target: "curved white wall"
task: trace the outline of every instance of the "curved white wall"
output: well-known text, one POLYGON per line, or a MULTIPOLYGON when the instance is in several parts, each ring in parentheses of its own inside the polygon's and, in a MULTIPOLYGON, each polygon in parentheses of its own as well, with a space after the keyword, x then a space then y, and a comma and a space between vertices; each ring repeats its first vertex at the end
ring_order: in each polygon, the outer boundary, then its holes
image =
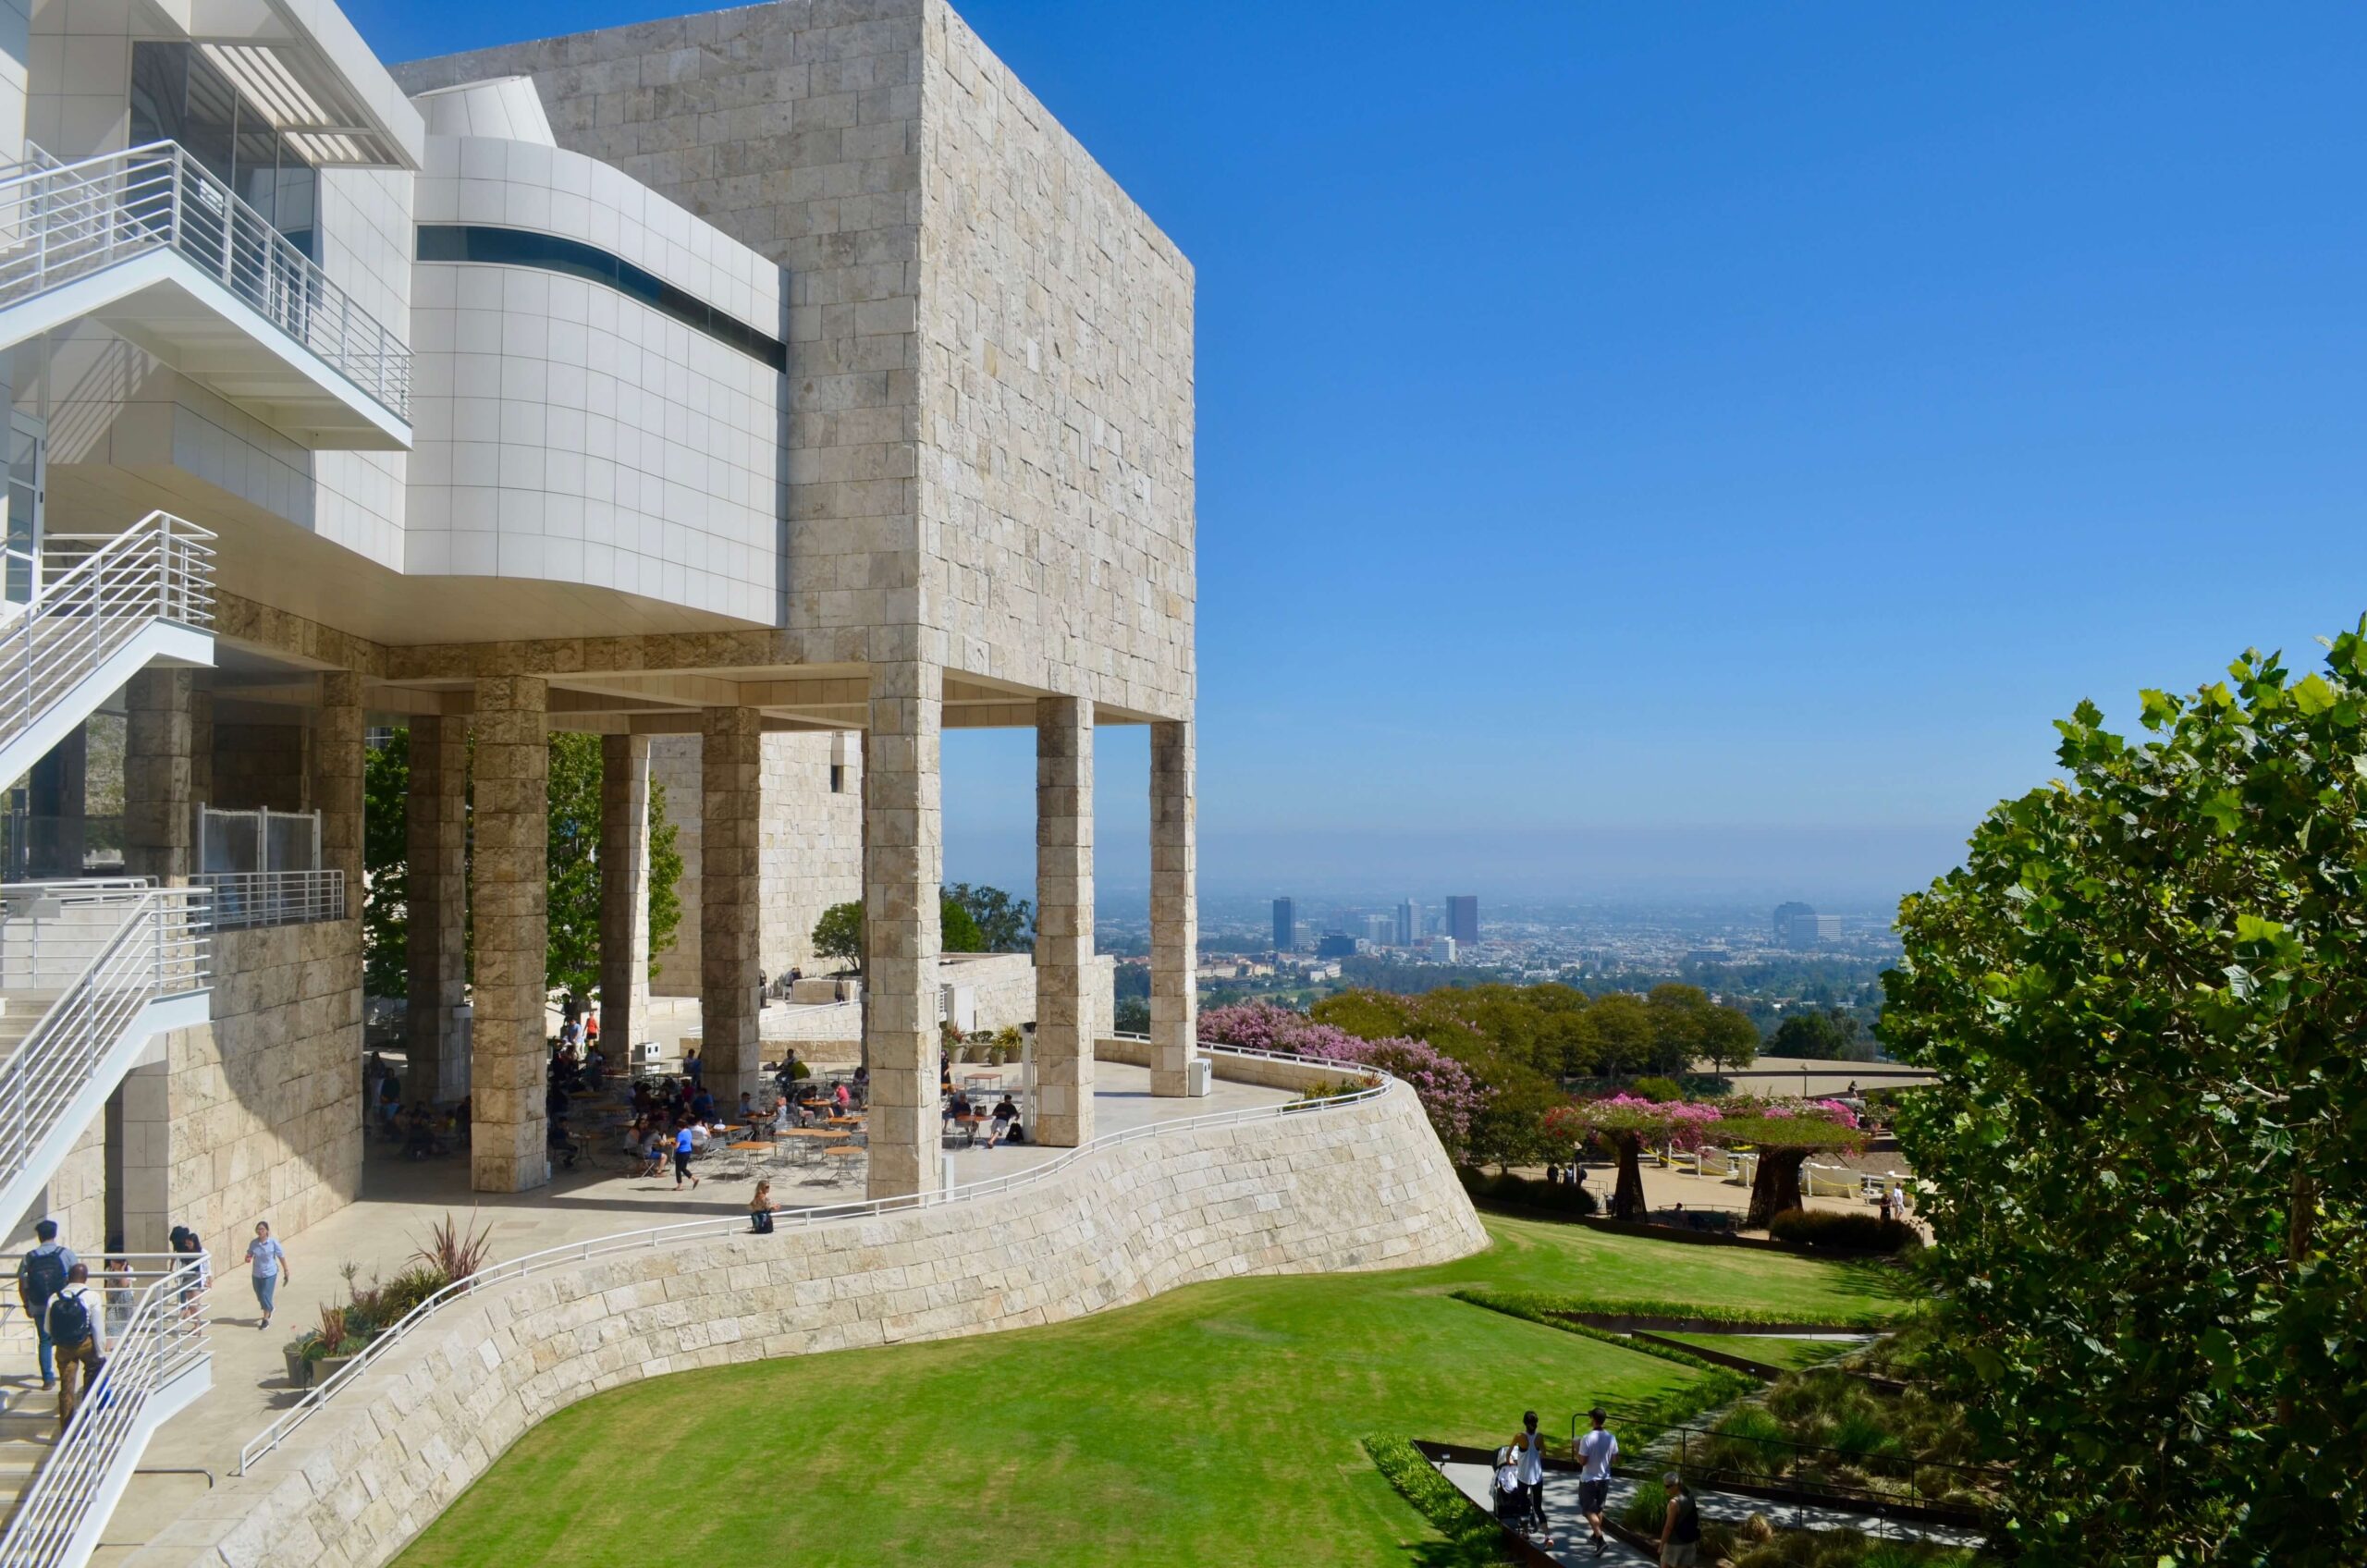
MULTIPOLYGON (((779 521, 784 376, 767 362, 603 283, 525 266, 418 263, 411 323, 417 357, 405 554, 407 573, 498 577, 611 588, 652 601, 640 626, 603 619, 598 631, 663 630, 674 606, 769 626, 778 620, 782 575, 779 521)), ((780 269, 606 165, 557 148, 488 138, 432 137, 413 210, 420 225, 482 225, 559 236, 616 254, 761 333, 780 336, 780 269)))
POLYGON ((509 76, 466 83, 418 94, 412 101, 423 116, 430 136, 495 138, 556 148, 557 141, 542 101, 530 77, 509 76))
POLYGON ((365 1568, 388 1560, 524 1431, 557 1410, 599 1390, 687 1368, 1047 1324, 1138 1301, 1187 1283, 1237 1276, 1412 1268, 1465 1256, 1488 1242, 1411 1089, 1399 1084, 1372 1101, 1174 1133, 1110 1146, 1041 1182, 994 1198, 609 1258, 525 1280, 446 1309, 250 1474, 204 1495, 165 1538, 140 1560, 201 1565, 320 1562, 365 1568))

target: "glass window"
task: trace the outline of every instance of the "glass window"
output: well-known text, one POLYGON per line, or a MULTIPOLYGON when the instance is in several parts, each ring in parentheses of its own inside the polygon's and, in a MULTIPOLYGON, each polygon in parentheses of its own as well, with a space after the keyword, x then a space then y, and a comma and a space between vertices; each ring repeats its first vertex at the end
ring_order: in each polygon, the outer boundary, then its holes
POLYGON ((166 140, 176 141, 307 256, 317 260, 318 173, 258 107, 241 99, 231 82, 189 43, 140 42, 133 44, 131 133, 134 145, 166 140))

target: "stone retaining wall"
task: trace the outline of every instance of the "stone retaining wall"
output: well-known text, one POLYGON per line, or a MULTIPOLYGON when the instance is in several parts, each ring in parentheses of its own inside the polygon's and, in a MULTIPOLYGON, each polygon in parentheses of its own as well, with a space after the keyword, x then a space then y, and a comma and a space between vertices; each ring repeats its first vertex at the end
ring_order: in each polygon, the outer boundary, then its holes
POLYGON ((283 1563, 363 1568, 385 1562, 532 1425, 591 1393, 673 1371, 1048 1324, 1135 1302, 1187 1283, 1235 1276, 1408 1268, 1442 1262, 1477 1251, 1487 1240, 1411 1090, 1400 1084, 1373 1101, 1167 1134, 1106 1148, 1043 1182, 994 1197, 760 1237, 735 1235, 558 1269, 446 1309, 247 1476, 226 1481, 131 1562, 146 1568, 234 1568, 283 1563))

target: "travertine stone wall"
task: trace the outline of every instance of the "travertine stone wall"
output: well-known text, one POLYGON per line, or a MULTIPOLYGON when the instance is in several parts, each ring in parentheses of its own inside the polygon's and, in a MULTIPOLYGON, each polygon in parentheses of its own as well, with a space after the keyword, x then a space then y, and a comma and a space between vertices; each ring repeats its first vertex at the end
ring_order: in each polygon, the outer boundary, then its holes
POLYGON ((703 1081, 723 1105, 736 1105, 740 1096, 759 1086, 758 826, 761 809, 761 714, 751 708, 710 707, 702 711, 702 978, 701 1003, 703 1081))
POLYGON ((862 802, 859 733, 772 733, 764 738, 761 955, 767 977, 774 979, 794 968, 810 976, 836 967, 835 961, 818 961, 813 951, 812 930, 825 909, 862 897, 862 802), (830 788, 835 766, 839 789, 830 788))
POLYGON ((1184 1094, 1188 1064, 1196 1052, 1196 861, 1194 736, 1190 722, 1165 722, 1152 726, 1151 769, 1151 1024, 1153 1092, 1157 1095, 1184 1094))
POLYGON ((217 1252, 264 1218, 290 1237, 358 1197, 362 1172, 362 1002, 359 922, 352 920, 220 933, 214 938, 213 1023, 168 1036, 172 1221, 191 1225, 217 1252))
POLYGON ((547 684, 532 677, 481 678, 475 682, 474 848, 471 871, 474 937, 471 1151, 473 1186, 479 1191, 521 1192, 548 1182, 546 1144, 546 989, 547 904, 547 684))
POLYGON ((607 734, 602 740, 601 833, 598 853, 601 880, 599 1026, 608 1057, 621 1064, 625 1048, 645 1035, 649 1020, 649 868, 648 817, 651 743, 648 737, 607 734))
POLYGON ((873 668, 864 769, 866 1046, 870 1073, 867 1174, 870 1196, 904 1195, 938 1187, 938 959, 941 938, 939 900, 942 861, 940 775, 941 671, 913 661, 873 668))
POLYGON ((1049 697, 1036 703, 1036 935, 1034 950, 1036 1018, 1035 1061, 1038 1089, 1035 1127, 1039 1143, 1073 1147, 1092 1138, 1093 1042, 1096 1036, 1096 999, 1092 992, 1094 921, 1093 704, 1076 697, 1049 697))
POLYGON ((142 670, 127 683, 124 780, 125 864, 127 875, 151 877, 166 886, 185 885, 192 870, 191 853, 194 822, 191 807, 193 735, 191 709, 194 671, 158 668, 142 670))
POLYGON ((313 752, 314 779, 313 802, 321 812, 321 867, 344 871, 346 918, 357 921, 361 917, 363 891, 364 733, 362 676, 350 671, 331 671, 320 676, 321 705, 316 717, 313 752))
POLYGON ((211 790, 203 798, 210 804, 227 810, 245 811, 263 809, 291 813, 308 809, 310 734, 302 724, 272 725, 239 722, 215 723, 210 766, 211 790))
POLYGON ((408 739, 410 766, 407 802, 407 1004, 405 1020, 409 1073, 405 1098, 450 1105, 468 1096, 471 1084, 467 1036, 457 1012, 466 1002, 466 792, 469 760, 466 719, 423 716, 411 718, 408 739))
POLYGON ((1401 1086, 1372 1102, 1130 1142, 1098 1153, 1045 1181, 996 1197, 767 1236, 718 1239, 555 1271, 449 1307, 254 1471, 202 1496, 165 1538, 129 1560, 141 1568, 204 1568, 300 1561, 368 1568, 386 1561, 532 1425, 589 1394, 673 1371, 1049 1324, 1135 1302, 1190 1282, 1247 1275, 1411 1268, 1446 1262, 1486 1245, 1486 1237, 1410 1091, 1401 1086))

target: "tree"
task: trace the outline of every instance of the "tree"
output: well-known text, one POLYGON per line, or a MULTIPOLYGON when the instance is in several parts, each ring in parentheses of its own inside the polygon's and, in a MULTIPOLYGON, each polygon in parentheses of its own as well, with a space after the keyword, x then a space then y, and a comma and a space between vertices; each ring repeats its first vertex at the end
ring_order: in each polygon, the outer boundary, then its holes
POLYGON ((1030 900, 1016 899, 1002 889, 989 886, 956 882, 946 888, 945 897, 965 913, 979 933, 981 947, 974 950, 995 952, 1026 951, 1032 949, 1035 933, 1035 913, 1030 900))
POLYGON ((1934 1231, 1943 1362, 1984 1438, 2017 1459, 2008 1475, 2006 1528, 2026 1559, 2116 1564, 2346 1564, 2367 1561, 2367 1348, 2358 1308, 2367 1291, 2367 623, 2331 641, 2324 671, 2293 680, 2278 656, 2249 652, 2191 697, 2143 692, 2141 739, 2109 732, 2091 703, 2058 725, 2064 779, 1993 808, 1973 836, 1963 865, 1901 906, 1905 962, 1888 977, 1882 1034, 1894 1054, 1940 1074, 1902 1109, 1901 1141, 1926 1186, 1921 1211, 1934 1231))
POLYGON ((547 781, 546 988, 587 996, 598 986, 600 952, 600 872, 598 861, 603 752, 599 735, 559 732, 549 737, 547 781))
POLYGON ((940 951, 949 953, 981 952, 988 950, 983 933, 965 907, 950 895, 940 894, 940 951))
POLYGON ((1645 1212, 1648 1207, 1640 1172, 1640 1151, 1649 1144, 1699 1147, 1709 1125, 1721 1122, 1721 1113, 1715 1107, 1684 1102, 1659 1102, 1624 1094, 1606 1098, 1565 1104, 1544 1118, 1547 1134, 1568 1146, 1590 1139, 1613 1152, 1616 1162, 1616 1174, 1609 1211, 1613 1219, 1627 1219, 1645 1212))
POLYGON ((361 931, 363 957, 363 989, 366 996, 400 999, 408 995, 408 729, 399 729, 381 745, 368 749, 364 758, 363 860, 364 889, 361 931))
POLYGON ((1747 1013, 1729 1005, 1713 1008, 1706 1018, 1699 1047, 1699 1058, 1709 1061, 1714 1072, 1748 1066, 1756 1058, 1760 1038, 1759 1030, 1747 1013))
POLYGON ((1769 1043, 1771 1056, 1829 1060, 1869 1060, 1873 1057, 1872 1044, 1862 1037, 1857 1019, 1844 1009, 1834 1008, 1790 1014, 1784 1018, 1769 1043))
POLYGON ((818 957, 839 961, 845 969, 860 971, 864 956, 864 911, 861 901, 849 901, 828 907, 817 920, 811 936, 812 945, 818 957))
POLYGON ((649 975, 655 979, 662 971, 661 954, 672 948, 684 915, 679 887, 686 866, 679 847, 679 825, 670 818, 665 786, 651 781, 646 828, 649 866, 648 927, 650 950, 649 975))
POLYGON ((1666 982, 1652 987, 1646 1003, 1652 1028, 1652 1043, 1647 1066, 1650 1071, 1674 1074, 1692 1072, 1698 1060, 1748 1062, 1754 1055, 1758 1031, 1746 1015, 1734 1009, 1718 1006, 1699 986, 1666 982))
POLYGON ((1720 1127, 1720 1136, 1730 1145, 1751 1145, 1758 1158, 1745 1228, 1765 1228, 1776 1214, 1801 1207, 1800 1170, 1809 1154, 1861 1150, 1866 1139, 1855 1127, 1852 1114, 1828 1101, 1822 1108, 1812 1107, 1796 1113, 1784 1113, 1777 1108, 1760 1117, 1727 1118, 1720 1127))
POLYGON ((1653 1070, 1655 1028, 1653 1016, 1646 1000, 1622 992, 1598 998, 1583 1014, 1592 1039, 1597 1071, 1607 1075, 1627 1075, 1653 1070))

